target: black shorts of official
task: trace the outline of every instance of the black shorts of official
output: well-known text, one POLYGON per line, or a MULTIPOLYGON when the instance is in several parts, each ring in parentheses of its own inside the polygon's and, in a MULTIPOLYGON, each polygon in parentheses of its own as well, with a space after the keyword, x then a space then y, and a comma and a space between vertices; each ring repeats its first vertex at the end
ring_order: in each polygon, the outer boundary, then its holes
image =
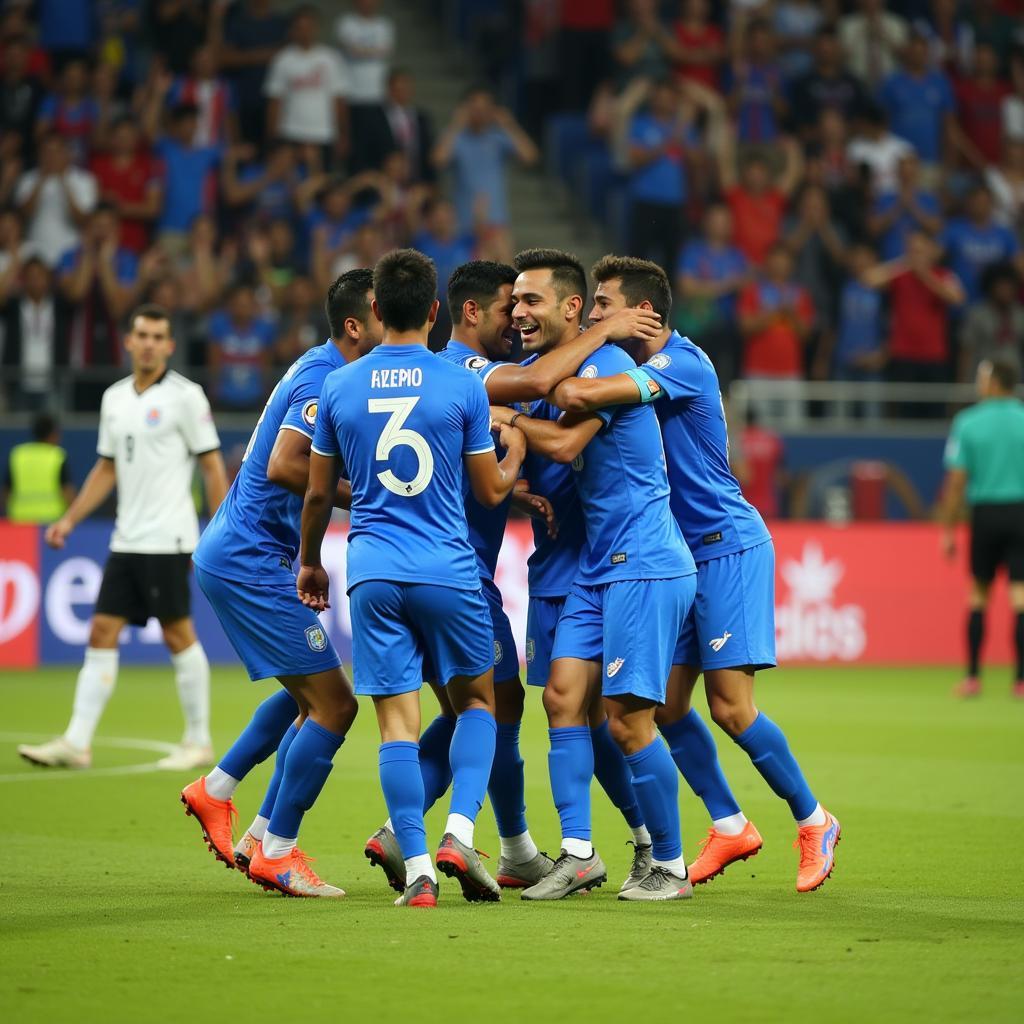
POLYGON ((149 554, 112 552, 107 562, 95 608, 95 613, 124 618, 132 625, 144 626, 151 617, 164 623, 191 617, 191 554, 149 554))
POLYGON ((971 571, 974 578, 985 583, 992 581, 999 567, 1006 566, 1010 580, 1024 583, 1024 502, 1005 503, 977 504, 971 510, 971 549, 970 553, 971 571))

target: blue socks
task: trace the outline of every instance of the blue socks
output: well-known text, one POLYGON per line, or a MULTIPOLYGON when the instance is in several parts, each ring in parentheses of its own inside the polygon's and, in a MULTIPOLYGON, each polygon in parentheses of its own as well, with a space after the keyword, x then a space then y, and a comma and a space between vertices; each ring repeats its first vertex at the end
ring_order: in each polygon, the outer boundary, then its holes
POLYGON ((263 701, 256 709, 250 722, 220 761, 217 767, 236 780, 242 780, 255 766, 268 758, 278 747, 285 732, 299 715, 298 705, 286 690, 282 689, 263 701))
POLYGON ((288 751, 298 732, 298 726, 293 722, 284 735, 278 747, 274 771, 259 811, 260 816, 268 819, 271 817, 284 772, 284 768, 288 751))
POLYGON ((427 854, 424 820, 424 780, 420 763, 421 745, 406 741, 395 741, 382 744, 379 749, 379 774, 382 788, 394 832, 405 859, 427 854))
POLYGON ((455 731, 457 719, 443 715, 437 715, 419 739, 419 763, 424 794, 424 800, 422 809, 425 814, 447 790, 452 778, 449 755, 452 738, 455 731))
POLYGON ((673 759, 681 774, 695 794, 702 800, 712 820, 718 820, 739 813, 740 809, 723 774, 719 763, 716 744, 710 730, 695 709, 691 708, 687 714, 676 722, 661 729, 662 734, 667 742, 673 759))
POLYGON ((647 827, 652 837, 652 853, 655 861, 672 861, 682 857, 681 829, 678 802, 678 774, 671 756, 660 738, 656 738, 653 742, 639 751, 625 756, 632 773, 632 784, 647 827))
POLYGON ((493 715, 484 709, 472 708, 461 713, 457 719, 449 750, 449 756, 453 782, 450 813, 461 815, 474 822, 485 797, 495 753, 496 739, 496 723, 493 715))
POLYGON ((287 752, 283 775, 267 831, 275 837, 291 839, 297 836, 304 813, 311 808, 321 791, 332 768, 332 759, 345 737, 334 733, 308 718, 298 731, 287 752))
POLYGON ((754 722, 733 740, 749 755, 753 764, 774 792, 788 803, 795 819, 799 821, 807 818, 816 810, 817 802, 810 790, 799 766, 792 754, 782 730, 764 714, 760 712, 754 722))
POLYGON ((594 774, 597 780, 613 804, 619 809, 630 828, 636 829, 645 823, 636 798, 629 766, 621 750, 610 735, 609 723, 606 719, 599 727, 591 732, 594 762, 594 774))
POLYGON ((487 790, 495 815, 499 836, 504 837, 519 836, 526 832, 524 763, 519 750, 520 724, 497 724, 496 743, 493 764, 487 790))
POLYGON ((589 725, 559 728, 550 728, 549 770, 552 794, 561 822, 562 838, 574 838, 589 842, 591 838, 590 784, 595 764, 594 750, 589 725))

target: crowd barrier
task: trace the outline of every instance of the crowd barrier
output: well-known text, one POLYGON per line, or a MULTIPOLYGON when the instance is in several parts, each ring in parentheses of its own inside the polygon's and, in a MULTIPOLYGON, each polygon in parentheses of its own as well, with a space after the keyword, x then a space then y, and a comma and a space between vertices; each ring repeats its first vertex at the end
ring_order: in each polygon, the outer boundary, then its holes
MULTIPOLYGON (((963 612, 966 597, 965 536, 955 562, 947 562, 940 556, 938 528, 931 524, 856 524, 838 527, 820 523, 777 523, 773 528, 777 553, 776 615, 779 663, 948 664, 960 662, 963 652, 963 612)), ((0 668, 29 668, 41 665, 78 663, 87 640, 89 620, 100 583, 110 532, 110 524, 96 522, 82 524, 59 552, 44 545, 41 528, 0 523, 0 668)), ((507 532, 497 577, 522 655, 527 607, 526 560, 533 546, 528 523, 512 522, 507 532)), ((325 542, 324 557, 333 581, 332 608, 323 615, 324 626, 345 659, 351 653, 351 628, 344 588, 346 540, 344 528, 332 528, 325 542)), ((194 612, 198 633, 213 663, 232 664, 238 661, 203 595, 195 588, 194 612)), ((1004 582, 999 580, 990 613, 986 660, 1006 664, 1010 657, 1010 625, 1004 582)), ((144 628, 126 628, 122 649, 123 663, 165 662, 166 657, 158 622, 152 621, 144 628)))

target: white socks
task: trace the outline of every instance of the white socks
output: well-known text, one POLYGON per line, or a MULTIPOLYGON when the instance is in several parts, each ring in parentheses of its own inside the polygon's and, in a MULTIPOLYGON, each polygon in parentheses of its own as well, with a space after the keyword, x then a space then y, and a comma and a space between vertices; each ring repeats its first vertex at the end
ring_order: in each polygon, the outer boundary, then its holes
POLYGON ((240 780, 236 779, 225 772, 217 766, 205 777, 205 786, 207 794, 215 799, 225 801, 230 799, 238 785, 240 780))
POLYGON ((510 837, 500 837, 501 856, 514 863, 526 863, 536 856, 539 851, 529 832, 527 831, 516 836, 510 837))
POLYGON ((663 861, 652 859, 652 867, 660 867, 669 872, 678 878, 683 879, 687 879, 687 869, 684 856, 679 857, 671 860, 663 861))
POLYGON ((296 844, 296 837, 288 838, 278 837, 268 831, 264 835, 262 842, 263 854, 265 859, 274 860, 289 854, 296 844))
POLYGON ((652 845, 652 839, 646 825, 642 825, 632 829, 634 843, 638 846, 648 846, 652 845))
POLYGON ((71 746, 84 750, 90 749, 93 737, 105 707, 115 687, 119 662, 119 649, 98 649, 87 647, 83 663, 77 679, 72 716, 64 736, 71 746))
POLYGON ((586 859, 592 856, 593 848, 591 841, 577 838, 562 838, 561 847, 566 853, 579 858, 586 859))
POLYGON ((405 859, 406 877, 406 883, 407 887, 424 875, 436 884, 437 879, 432 861, 428 854, 424 854, 405 859))
POLYGON ((747 820, 742 812, 722 818, 713 820, 713 826, 715 830, 724 835, 733 836, 741 834, 746 826, 747 820))
POLYGON ((210 716, 210 667, 203 648, 197 640, 193 645, 177 654, 171 656, 179 698, 185 722, 184 743, 204 747, 211 745, 209 726, 210 716))
POLYGON ((463 815, 454 813, 448 815, 446 826, 444 831, 453 835, 464 845, 473 847, 474 827, 474 822, 463 815))
POLYGON ((797 820, 798 827, 809 826, 820 826, 825 824, 827 819, 822 806, 818 803, 811 815, 803 819, 797 820))
POLYGON ((269 818, 257 815, 247 831, 257 840, 262 841, 266 834, 269 823, 269 818))

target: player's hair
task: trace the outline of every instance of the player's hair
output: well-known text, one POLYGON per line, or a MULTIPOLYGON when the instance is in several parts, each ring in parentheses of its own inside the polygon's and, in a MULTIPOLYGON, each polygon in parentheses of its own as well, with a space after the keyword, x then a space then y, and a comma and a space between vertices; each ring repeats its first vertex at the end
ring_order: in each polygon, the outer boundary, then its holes
POLYGON ((363 323, 367 321, 370 315, 370 301, 367 294, 373 287, 373 270, 366 268, 358 268, 346 272, 339 276, 329 288, 325 304, 325 311, 332 338, 341 338, 344 333, 344 323, 346 319, 353 318, 363 323))
POLYGON ((448 279, 448 308, 453 324, 459 324, 462 319, 463 306, 466 301, 473 300, 482 305, 487 305, 492 302, 502 286, 514 284, 517 274, 516 269, 510 265, 488 260, 473 260, 457 266, 448 279))
POLYGON ((131 313, 128 322, 130 329, 132 329, 137 318, 153 321, 167 321, 170 325, 170 314, 166 308, 156 303, 145 303, 136 307, 131 313))
POLYGON ((1013 394, 1020 379, 1020 370, 1013 360, 1004 355, 997 355, 990 360, 990 371, 992 380, 999 386, 1000 390, 1008 394, 1013 394))
POLYGON ((437 277, 434 262, 422 253, 409 248, 392 250, 379 259, 373 271, 373 288, 378 308, 384 327, 397 331, 411 331, 421 328, 426 323, 437 292, 437 277))
POLYGON ((562 301, 570 295, 579 294, 585 305, 587 294, 586 274, 582 264, 574 254, 553 248, 533 248, 520 251, 513 259, 513 265, 518 272, 522 272, 535 269, 549 269, 557 298, 562 301))
POLYGON ((668 278, 662 267, 651 261, 635 257, 607 254, 594 264, 592 273, 595 283, 600 284, 616 279, 620 281, 620 288, 628 306, 637 307, 645 300, 650 302, 653 310, 661 319, 663 324, 667 324, 672 306, 672 293, 668 278))
POLYGON ((51 413, 39 413, 33 421, 32 430, 32 436, 35 441, 45 441, 51 437, 57 429, 58 424, 56 419, 51 413))

